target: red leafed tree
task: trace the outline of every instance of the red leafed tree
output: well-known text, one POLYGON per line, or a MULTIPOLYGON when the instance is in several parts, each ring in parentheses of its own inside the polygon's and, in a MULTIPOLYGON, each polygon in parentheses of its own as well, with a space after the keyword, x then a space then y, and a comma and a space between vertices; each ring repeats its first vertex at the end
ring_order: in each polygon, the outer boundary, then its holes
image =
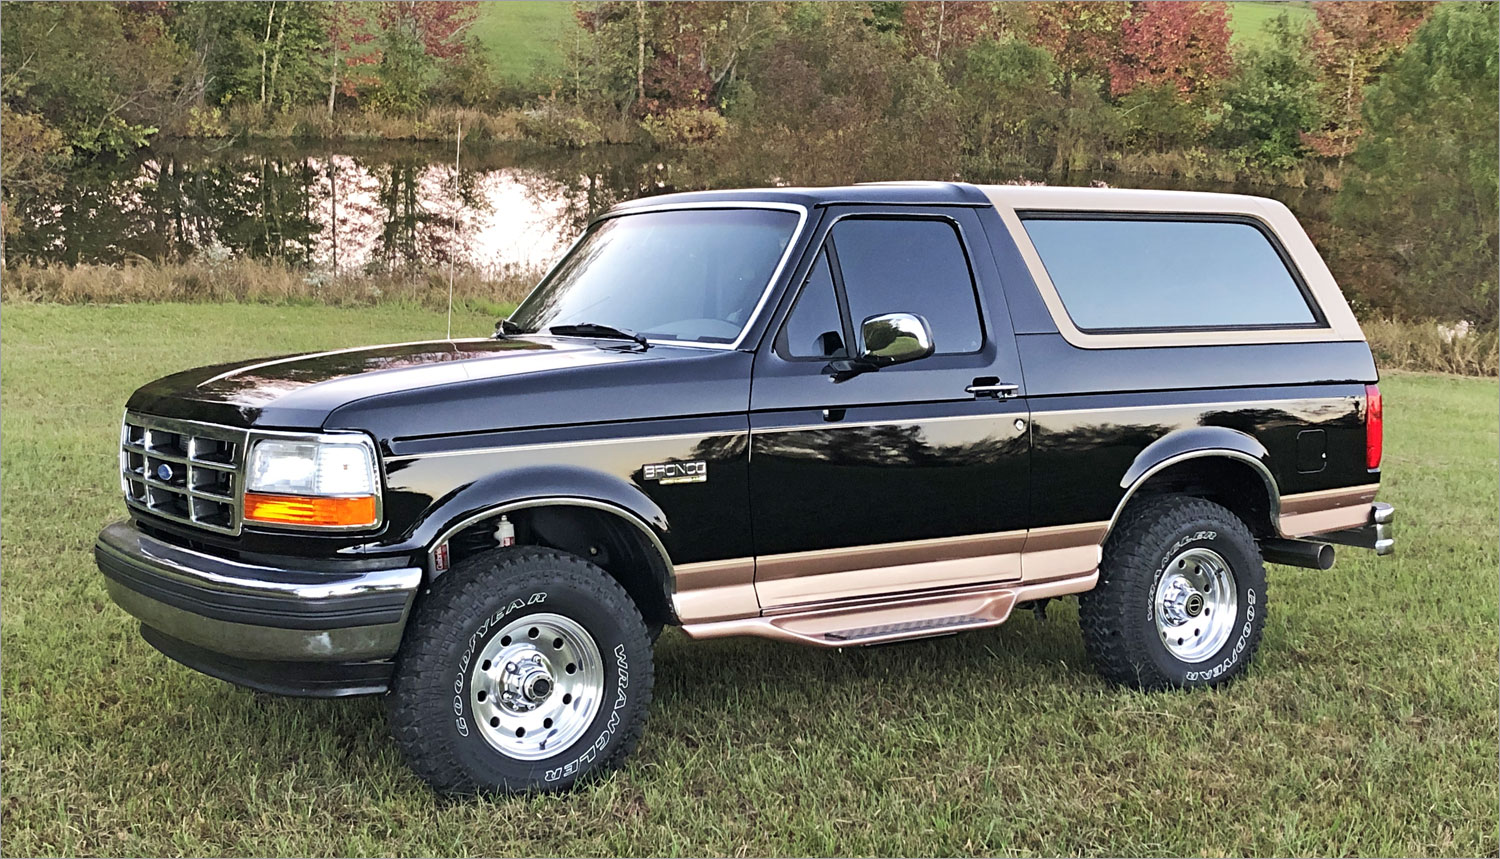
POLYGON ((1091 2, 1087 0, 1057 0, 1053 2, 1041 2, 1034 5, 1037 42, 1051 53, 1058 66, 1065 74, 1069 88, 1073 79, 1085 75, 1105 76, 1109 70, 1109 60, 1118 55, 1123 37, 1123 26, 1132 14, 1131 3, 1122 2, 1091 2))
POLYGON ((997 26, 995 10, 991 3, 962 0, 912 0, 902 6, 903 18, 902 27, 909 49, 916 54, 928 56, 940 63, 945 52, 965 47, 997 26))
POLYGON ((420 43, 426 56, 440 59, 451 59, 462 54, 466 48, 462 35, 476 19, 479 5, 477 0, 388 0, 379 6, 379 24, 383 31, 400 30, 410 35, 420 43))
POLYGON ((374 101, 389 112, 412 113, 424 104, 428 75, 437 64, 461 59, 469 47, 464 35, 477 16, 478 2, 440 2, 436 0, 401 0, 380 4, 378 16, 380 49, 379 86, 375 89, 374 101))
POLYGON ((1170 2, 1155 0, 1134 4, 1131 17, 1123 22, 1121 51, 1110 65, 1111 90, 1116 96, 1125 94, 1140 86, 1172 85, 1184 96, 1196 95, 1228 76, 1231 68, 1230 37, 1227 5, 1222 2, 1170 2))
POLYGON ((1365 87, 1372 82, 1384 65, 1398 53, 1434 4, 1425 2, 1353 2, 1349 0, 1332 0, 1314 4, 1318 24, 1313 40, 1327 119, 1323 128, 1303 135, 1303 142, 1319 154, 1341 159, 1352 151, 1361 130, 1360 111, 1365 87))
POLYGON ((356 95, 360 86, 374 83, 373 75, 361 75, 354 71, 358 67, 371 65, 380 61, 379 50, 364 48, 375 39, 363 4, 346 0, 324 4, 327 38, 326 54, 329 64, 329 90, 327 108, 329 115, 333 115, 336 96, 341 90, 347 97, 356 95))

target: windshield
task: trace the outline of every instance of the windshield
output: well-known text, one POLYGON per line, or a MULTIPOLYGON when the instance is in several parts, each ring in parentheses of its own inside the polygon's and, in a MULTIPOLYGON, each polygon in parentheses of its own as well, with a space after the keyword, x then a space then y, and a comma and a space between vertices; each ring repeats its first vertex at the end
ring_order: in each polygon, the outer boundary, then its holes
POLYGON ((800 217, 795 212, 769 209, 686 209, 614 216, 598 222, 509 318, 522 329, 539 332, 555 326, 593 324, 633 331, 650 339, 719 344, 734 343, 748 322, 794 234, 800 217))

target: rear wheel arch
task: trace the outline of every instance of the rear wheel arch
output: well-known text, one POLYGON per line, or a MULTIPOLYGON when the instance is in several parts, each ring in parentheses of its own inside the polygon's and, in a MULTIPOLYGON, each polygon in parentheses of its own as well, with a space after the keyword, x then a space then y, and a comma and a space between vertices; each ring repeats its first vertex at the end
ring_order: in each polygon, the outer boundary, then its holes
POLYGON ((1145 450, 1122 481, 1125 493, 1114 510, 1105 539, 1114 531, 1127 507, 1139 499, 1167 494, 1201 498, 1219 504, 1237 515, 1257 538, 1279 536, 1280 492, 1274 477, 1265 462, 1264 448, 1252 438, 1245 435, 1255 446, 1249 450, 1223 447, 1189 450, 1171 454, 1142 467, 1142 459, 1152 448, 1145 450), (1260 455, 1253 455, 1258 447, 1260 455))
MULTIPOLYGON (((478 511, 449 526, 430 547, 430 554, 446 542, 449 547, 449 570, 455 567, 464 559, 500 546, 496 532, 504 516, 515 530, 516 545, 550 548, 572 554, 602 568, 621 584, 637 605, 648 624, 662 625, 676 623, 671 599, 675 586, 675 571, 668 551, 653 527, 619 505, 593 499, 558 496, 503 503, 478 511)), ((429 569, 438 577, 435 563, 429 557, 429 569)))

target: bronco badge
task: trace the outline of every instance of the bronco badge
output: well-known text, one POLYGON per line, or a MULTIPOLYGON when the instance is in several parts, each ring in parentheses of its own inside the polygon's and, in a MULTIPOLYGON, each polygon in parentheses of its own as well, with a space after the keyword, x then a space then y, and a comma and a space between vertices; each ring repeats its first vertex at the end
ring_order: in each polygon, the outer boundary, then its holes
POLYGON ((707 482, 707 466, 705 461, 688 461, 647 464, 642 467, 644 480, 657 482, 663 485, 707 482))

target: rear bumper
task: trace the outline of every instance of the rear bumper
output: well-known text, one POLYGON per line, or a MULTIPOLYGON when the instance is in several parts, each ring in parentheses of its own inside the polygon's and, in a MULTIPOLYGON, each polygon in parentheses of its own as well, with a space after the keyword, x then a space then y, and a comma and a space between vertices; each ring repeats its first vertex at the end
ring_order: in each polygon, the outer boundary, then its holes
POLYGON ((112 599, 142 623, 144 638, 170 657, 212 676, 283 694, 330 696, 383 692, 423 573, 419 567, 312 571, 248 564, 186 549, 145 535, 127 520, 106 527, 95 544, 95 557, 112 599))
POLYGON ((1374 502, 1370 507, 1368 522, 1360 527, 1319 534, 1313 539, 1326 542, 1374 550, 1377 555, 1391 555, 1394 551, 1394 540, 1393 529, 1394 507, 1390 504, 1382 502, 1374 502))

